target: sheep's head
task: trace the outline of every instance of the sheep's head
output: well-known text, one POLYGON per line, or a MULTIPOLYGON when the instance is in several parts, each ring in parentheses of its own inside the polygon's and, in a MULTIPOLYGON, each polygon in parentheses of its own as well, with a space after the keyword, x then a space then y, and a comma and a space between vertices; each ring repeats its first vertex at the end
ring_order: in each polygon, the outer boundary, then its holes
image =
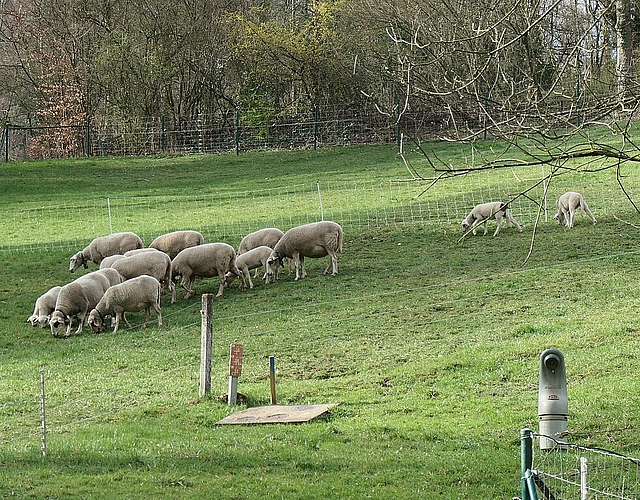
POLYGON ((92 329, 95 333, 99 333, 106 328, 105 318, 101 315, 97 309, 92 309, 88 317, 87 323, 92 329))
POLYGON ((277 253, 279 252, 273 251, 269 257, 267 261, 267 274, 271 276, 275 274, 277 270, 278 266, 284 267, 284 258, 277 253))
POLYGON ((74 273, 76 269, 80 268, 82 265, 86 269, 88 268, 88 264, 81 250, 74 255, 70 258, 69 271, 72 273, 74 273))
POLYGON ((465 233, 473 226, 477 219, 475 215, 474 214, 470 214, 461 222, 462 232, 465 233))
POLYGON ((52 333, 54 337, 59 337, 63 330, 67 329, 70 324, 71 319, 66 315, 59 311, 54 311, 50 319, 49 323, 52 333))

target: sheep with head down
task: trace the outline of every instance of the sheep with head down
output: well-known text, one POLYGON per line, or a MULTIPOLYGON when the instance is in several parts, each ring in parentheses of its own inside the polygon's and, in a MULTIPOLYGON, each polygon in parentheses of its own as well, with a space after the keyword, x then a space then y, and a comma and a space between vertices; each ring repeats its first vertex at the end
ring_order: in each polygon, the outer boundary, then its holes
POLYGON ((174 283, 174 287, 180 277, 180 286, 187 291, 185 299, 189 298, 194 294, 193 285, 196 277, 209 278, 217 276, 219 280, 219 287, 217 297, 222 296, 226 279, 226 273, 231 272, 240 278, 242 283, 242 290, 246 290, 246 284, 244 274, 237 268, 235 249, 226 243, 219 242, 217 243, 210 243, 184 249, 173 259, 171 272, 174 283))
POLYGON ((503 223, 503 218, 506 219, 508 227, 515 226, 520 233, 523 229, 513 217, 507 204, 500 202, 490 202, 476 205, 461 223, 462 232, 466 233, 471 229, 474 237, 477 233, 476 229, 480 224, 484 224, 484 236, 488 231, 488 221, 495 217, 497 227, 493 235, 494 237, 499 234, 503 223))
MULTIPOLYGON (((267 268, 267 263, 272 251, 271 247, 265 246, 259 246, 237 256, 236 263, 239 270, 244 274, 245 280, 248 280, 250 289, 253 289, 253 283, 251 279, 249 271, 253 269, 264 267, 265 271, 266 284, 270 283, 270 275, 266 272, 267 268)), ((225 286, 230 286, 237 276, 232 272, 230 271, 226 273, 225 286)))
POLYGON ((171 260, 166 253, 153 249, 143 249, 146 251, 138 250, 114 262, 111 268, 115 270, 126 280, 143 275, 148 275, 154 277, 161 283, 163 292, 167 290, 172 291, 172 304, 175 300, 175 291, 171 277, 171 260))
POLYGON ((56 302, 61 286, 54 286, 44 293, 36 300, 33 313, 26 321, 33 326, 40 326, 41 328, 45 328, 49 325, 50 315, 55 309, 56 302))
POLYGON ((81 334, 86 317, 99 301, 110 286, 110 282, 106 275, 100 271, 96 271, 84 275, 65 285, 60 289, 55 306, 50 318, 49 324, 54 337, 59 337, 66 328, 64 336, 68 337, 71 333, 73 321, 77 316, 79 324, 76 333, 81 334))
POLYGON ((82 266, 87 270, 89 261, 99 265, 105 257, 117 254, 123 254, 129 250, 143 248, 144 244, 139 236, 132 232, 120 232, 96 238, 82 250, 73 255, 70 259, 69 270, 72 273, 82 266))
POLYGON ((115 317, 115 324, 113 333, 117 333, 122 318, 130 329, 131 326, 125 315, 126 312, 134 312, 145 311, 144 328, 147 324, 150 317, 150 309, 154 309, 158 317, 158 326, 162 326, 162 316, 160 302, 161 286, 158 280, 151 276, 143 275, 130 279, 109 288, 94 308, 90 311, 87 322, 94 332, 101 332, 106 326, 105 317, 115 317))
POLYGON ((333 277, 338 274, 337 252, 342 252, 343 242, 343 230, 340 225, 332 221, 322 221, 302 225, 289 229, 276 244, 268 260, 267 267, 267 273, 273 276, 279 266, 284 266, 283 261, 285 257, 293 259, 296 271, 295 281, 306 277, 304 257, 317 258, 329 256, 329 264, 322 274, 327 274, 331 268, 333 277))
POLYGON ((182 249, 200 245, 204 243, 204 237, 200 232, 193 230, 180 230, 161 235, 155 238, 148 247, 150 248, 154 248, 167 254, 173 260, 182 249))

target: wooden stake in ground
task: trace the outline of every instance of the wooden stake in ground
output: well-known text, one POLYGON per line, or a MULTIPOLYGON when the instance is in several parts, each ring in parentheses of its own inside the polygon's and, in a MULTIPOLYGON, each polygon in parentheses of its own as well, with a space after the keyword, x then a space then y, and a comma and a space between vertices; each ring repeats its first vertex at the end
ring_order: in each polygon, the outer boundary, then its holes
POLYGON ((242 344, 230 344, 230 351, 229 374, 228 405, 235 405, 237 402, 237 393, 238 379, 241 374, 242 368, 242 364, 243 348, 242 344))
POLYGON ((202 308, 201 312, 202 316, 201 337, 201 355, 200 378, 199 395, 202 397, 210 393, 211 387, 211 361, 212 339, 213 296, 212 294, 202 294, 202 308))
POLYGON ((271 399, 271 404, 274 405, 276 404, 276 400, 275 377, 275 357, 270 355, 269 360, 270 377, 271 399))

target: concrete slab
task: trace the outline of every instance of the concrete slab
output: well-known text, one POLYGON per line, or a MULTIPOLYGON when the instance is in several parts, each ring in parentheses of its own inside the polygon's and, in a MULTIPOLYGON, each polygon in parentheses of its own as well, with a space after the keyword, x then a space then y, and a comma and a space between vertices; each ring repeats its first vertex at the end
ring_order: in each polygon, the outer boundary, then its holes
POLYGON ((228 416, 216 423, 223 425, 232 424, 262 424, 285 423, 304 423, 324 415, 338 404, 317 404, 313 405, 275 405, 249 408, 228 416))

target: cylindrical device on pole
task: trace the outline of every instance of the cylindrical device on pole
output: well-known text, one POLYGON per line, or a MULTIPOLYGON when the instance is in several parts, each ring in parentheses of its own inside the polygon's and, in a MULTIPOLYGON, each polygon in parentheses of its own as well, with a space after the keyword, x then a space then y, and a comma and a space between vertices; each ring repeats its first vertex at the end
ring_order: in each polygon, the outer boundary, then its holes
POLYGON ((539 386, 539 402, 538 406, 540 443, 540 450, 548 450, 556 448, 566 448, 561 445, 566 444, 565 435, 567 429, 568 407, 565 360, 562 352, 556 349, 547 349, 540 355, 539 386))

